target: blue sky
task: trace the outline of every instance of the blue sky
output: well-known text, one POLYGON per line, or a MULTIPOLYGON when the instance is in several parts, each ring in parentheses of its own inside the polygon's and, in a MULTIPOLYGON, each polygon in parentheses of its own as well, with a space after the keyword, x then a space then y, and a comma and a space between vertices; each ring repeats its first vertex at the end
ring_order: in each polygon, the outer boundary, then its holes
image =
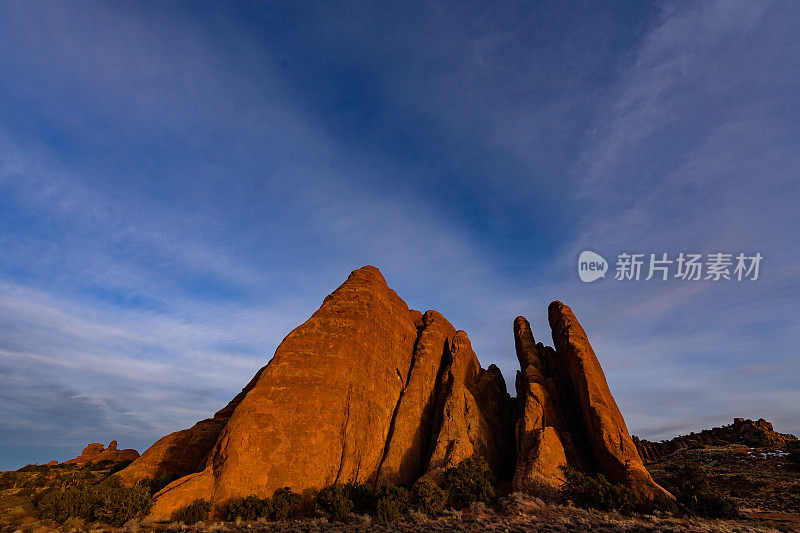
POLYGON ((632 432, 654 440, 729 422, 735 416, 766 417, 781 431, 800 433, 798 372, 800 244, 800 5, 795 2, 437 3, 105 3, 0 2, 0 412, 0 469, 75 456, 86 442, 118 442, 141 451, 163 434, 186 427, 220 409, 272 355, 278 343, 357 267, 374 263, 412 308, 439 310, 470 336, 483 365, 497 363, 511 385, 517 367, 511 325, 519 313, 530 319, 537 339, 550 343, 546 304, 557 298, 572 306, 587 331, 632 432), (577 276, 576 257, 589 248, 613 262, 618 253, 760 253, 764 256, 758 281, 600 281, 584 285, 577 276))

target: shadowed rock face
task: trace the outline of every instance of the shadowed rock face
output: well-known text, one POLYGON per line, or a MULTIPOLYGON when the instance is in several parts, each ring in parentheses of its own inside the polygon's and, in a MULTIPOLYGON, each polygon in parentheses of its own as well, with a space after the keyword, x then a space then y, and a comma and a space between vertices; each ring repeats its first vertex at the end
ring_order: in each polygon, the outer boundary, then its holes
POLYGON ((139 453, 133 449, 129 449, 117 450, 118 444, 116 440, 112 440, 106 449, 102 443, 92 443, 87 445, 79 456, 64 463, 69 464, 75 464, 82 465, 104 461, 112 461, 116 462, 133 460, 139 457, 139 453))
POLYGON ((426 476, 438 481, 445 469, 475 454, 483 456, 501 479, 507 476, 507 467, 503 459, 513 452, 513 442, 507 429, 510 420, 514 417, 516 409, 507 393, 504 380, 498 368, 492 365, 488 371, 481 368, 465 332, 459 330, 452 338, 441 377, 437 385, 438 398, 430 458, 426 476))
POLYGON ((426 311, 419 326, 420 331, 414 347, 413 363, 410 368, 406 385, 403 389, 391 427, 385 450, 379 468, 378 475, 379 481, 393 480, 398 483, 409 484, 419 478, 428 460, 431 437, 434 429, 437 400, 437 383, 444 359, 449 357, 449 341, 454 337, 456 330, 442 315, 435 311, 426 311))
POLYGON ((557 302, 550 307, 556 350, 534 342, 529 323, 520 316, 515 323, 515 337, 521 370, 517 377, 518 401, 508 395, 502 374, 495 365, 482 369, 465 331, 458 331, 438 312, 413 310, 391 289, 376 268, 369 266, 354 271, 306 322, 291 332, 278 347, 273 358, 226 408, 191 428, 163 437, 119 475, 128 483, 169 473, 182 476, 157 494, 151 517, 165 520, 176 510, 201 498, 217 503, 236 497, 252 495, 264 497, 285 486, 308 496, 328 484, 352 482, 411 484, 423 477, 440 480, 445 469, 474 454, 483 455, 501 481, 513 481, 518 488, 556 490, 563 482, 563 464, 591 471, 598 470, 650 497, 661 490, 646 473, 583 331, 568 308, 557 302))

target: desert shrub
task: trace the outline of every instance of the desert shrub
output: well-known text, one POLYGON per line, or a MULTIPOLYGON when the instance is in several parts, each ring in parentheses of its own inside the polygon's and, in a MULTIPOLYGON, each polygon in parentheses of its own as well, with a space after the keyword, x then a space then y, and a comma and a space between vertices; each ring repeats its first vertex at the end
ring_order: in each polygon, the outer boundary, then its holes
POLYGON ((639 503, 634 492, 624 485, 611 483, 601 474, 592 475, 570 468, 564 468, 566 481, 561 490, 563 496, 578 506, 582 507, 608 511, 613 510, 624 512, 631 512, 639 503))
POLYGON ((82 487, 69 487, 65 489, 57 488, 52 488, 44 491, 38 495, 34 502, 41 518, 50 519, 60 523, 64 522, 71 517, 80 518, 89 517, 93 518, 92 510, 95 500, 87 498, 87 491, 82 487))
POLYGON ((154 495, 181 476, 173 473, 168 473, 155 477, 157 478, 148 478, 140 482, 142 485, 146 486, 151 494, 154 495))
POLYGON ((426 479, 418 482, 413 486, 411 496, 414 509, 431 517, 435 517, 441 514, 444 510, 447 500, 447 493, 431 480, 426 479))
POLYGON ((341 522, 346 520, 353 508, 353 503, 348 494, 346 485, 337 483, 323 488, 316 496, 316 505, 317 509, 333 520, 341 522))
POLYGON ((68 531, 83 532, 87 532, 89 529, 84 519, 72 517, 65 521, 62 525, 64 530, 68 531))
POLYGON ((234 521, 238 519, 246 521, 254 521, 260 518, 270 518, 273 513, 272 501, 268 498, 263 499, 252 495, 242 498, 236 498, 228 501, 222 506, 221 513, 221 517, 227 521, 234 521))
POLYGON ((34 502, 41 517, 61 523, 72 517, 86 521, 101 521, 116 526, 120 526, 129 520, 141 517, 149 511, 152 504, 152 498, 147 488, 141 485, 130 487, 123 487, 115 477, 102 483, 94 485, 79 484, 67 487, 54 487, 46 490, 39 494, 34 502))
MULTIPOLYGON (((497 508, 500 514, 510 516, 522 514, 524 508, 527 502, 527 498, 520 492, 513 492, 503 497, 498 499, 497 508)), ((539 501, 543 501, 540 498, 539 501)))
POLYGON ((153 503, 151 495, 147 487, 138 484, 131 487, 123 487, 115 477, 98 486, 95 514, 96 519, 117 526, 121 526, 127 521, 141 517, 148 513, 153 503))
POLYGON ((13 488, 17 488, 18 484, 22 481, 22 476, 19 476, 16 472, 8 471, 0 472, 0 490, 10 489, 13 488))
POLYGON ((211 504, 203 499, 198 499, 192 503, 176 511, 172 517, 172 521, 181 522, 188 525, 192 525, 198 522, 208 520, 211 508, 211 504))
POLYGON ((695 510, 699 515, 712 518, 735 518, 740 516, 737 504, 731 499, 709 492, 704 492, 697 495, 695 499, 695 510))
POLYGON ((488 513, 488 508, 484 502, 480 501, 476 501, 471 503, 467 509, 465 509, 465 514, 473 517, 482 515, 488 513))
POLYGON ((94 475, 89 469, 82 468, 80 469, 72 469, 57 473, 53 478, 48 481, 46 479, 46 485, 52 487, 57 487, 66 488, 72 486, 80 486, 98 481, 98 476, 94 475))
POLYGON ((272 510, 271 511, 271 518, 278 520, 286 520, 291 517, 299 515, 303 501, 301 496, 288 487, 284 487, 274 491, 271 501, 272 510))
POLYGON ((24 507, 20 506, 15 506, 15 507, 8 509, 6 516, 4 518, 7 525, 18 526, 23 524, 25 518, 28 514, 24 507))
POLYGON ((375 490, 371 484, 351 482, 345 485, 346 494, 353 503, 353 512, 361 514, 373 514, 377 501, 375 490))
POLYGON ((445 470, 445 477, 450 496, 451 504, 458 509, 467 506, 474 501, 481 501, 488 504, 492 504, 498 495, 495 486, 495 479, 488 464, 484 458, 476 454, 463 460, 456 465, 445 470))
POLYGON ((656 494, 652 500, 648 500, 640 501, 637 511, 648 514, 662 513, 675 514, 679 512, 678 506, 676 501, 663 494, 656 494))
POLYGON ((403 487, 392 484, 385 484, 376 493, 377 499, 373 516, 376 522, 383 523, 395 522, 399 520, 408 513, 410 505, 410 495, 408 490, 403 487))
POLYGON ((17 472, 25 472, 29 473, 34 472, 43 473, 41 472, 46 472, 52 468, 46 465, 33 464, 29 464, 25 466, 18 469, 17 472))
POLYGON ((666 470, 666 475, 663 481, 665 486, 688 511, 703 516, 713 518, 734 518, 739 516, 739 511, 734 501, 730 499, 711 492, 708 480, 702 468, 697 465, 690 464, 686 465, 670 465, 666 470))
POLYGON ((376 523, 380 523, 384 524, 398 521, 404 516, 405 509, 401 509, 395 501, 386 498, 382 498, 377 501, 375 509, 372 515, 376 523))

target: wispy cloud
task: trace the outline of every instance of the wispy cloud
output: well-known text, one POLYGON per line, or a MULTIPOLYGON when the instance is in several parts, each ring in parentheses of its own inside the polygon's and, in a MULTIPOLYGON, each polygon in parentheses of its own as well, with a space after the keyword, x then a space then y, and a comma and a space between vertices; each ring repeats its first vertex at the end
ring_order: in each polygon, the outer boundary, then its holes
MULTIPOLYGON (((158 189, 148 193, 147 178, 141 191, 106 176, 116 173, 141 182, 142 178, 116 161, 98 163, 83 150, 76 153, 82 160, 68 165, 61 160, 61 148, 20 141, 12 125, 4 125, 0 138, 5 149, 0 160, 0 179, 9 231, 2 234, 4 279, 0 284, 0 355, 5 395, 1 415, 7 461, 20 461, 20 446, 49 442, 58 434, 60 446, 49 450, 60 459, 77 452, 84 441, 120 440, 121 445, 144 448, 162 434, 188 426, 224 405, 269 357, 286 332, 304 320, 351 269, 369 263, 379 264, 389 278, 425 307, 428 294, 441 303, 463 285, 477 291, 489 265, 454 223, 436 213, 435 205, 414 193, 389 195, 359 187, 357 177, 385 172, 385 166, 369 167, 336 154, 336 144, 314 128, 300 126, 309 119, 295 110, 279 109, 277 117, 288 117, 305 138, 280 140, 293 152, 300 141, 316 158, 274 161, 267 157, 255 180, 246 175, 224 181, 232 190, 217 191, 214 174, 240 154, 227 149, 217 154, 221 161, 190 177, 181 164, 170 175, 185 187, 163 199, 158 189), (249 181, 264 203, 250 206, 243 197, 249 181), (291 194, 273 196, 258 189, 263 180, 271 192, 292 188, 291 194)), ((122 105, 106 72, 95 80, 87 63, 65 73, 34 50, 30 52, 56 78, 46 83, 87 85, 103 103, 102 112, 112 113, 122 105)), ((235 134, 268 143, 277 135, 245 120, 235 134)), ((123 113, 114 115, 114 123, 150 135, 146 124, 123 113)), ((156 118, 161 108, 150 87, 151 98, 140 97, 137 106, 155 106, 145 113, 156 118)), ((243 94, 215 95, 215 106, 230 109, 243 94)), ((61 113, 75 107, 53 113, 64 127, 75 127, 61 113)), ((81 49, 71 44, 59 52, 71 58, 81 49)), ((126 40, 117 36, 104 48, 119 49, 126 40)), ((272 104, 259 105, 255 112, 273 115, 272 104)), ((40 447, 32 446, 27 461, 39 460, 40 447)), ((103 68, 109 58, 101 56, 92 68, 103 68)), ((54 34, 65 31, 51 19, 54 34)), ((186 69, 185 75, 200 76, 203 72, 186 69)), ((181 120, 180 113, 168 112, 166 116, 181 120)), ((133 76, 114 67, 119 77, 133 76)))
POLYGON ((304 320, 353 268, 374 263, 413 308, 436 308, 469 333, 483 363, 497 362, 511 384, 516 366, 511 325, 518 313, 531 318, 537 339, 547 342, 546 303, 557 298, 570 304, 584 323, 633 431, 648 437, 668 436, 743 415, 773 418, 797 432, 797 386, 786 379, 796 359, 799 256, 797 195, 800 54, 796 48, 798 9, 786 3, 713 2, 691 5, 627 6, 623 17, 611 7, 582 12, 556 6, 523 10, 509 5, 375 9, 318 5, 282 10, 269 6, 207 6, 200 14, 174 6, 94 4, 78 11, 56 4, 0 5, 0 18, 10 22, 0 36, 0 147, 0 351, 2 466, 75 454, 86 439, 141 447, 218 409, 266 362, 285 333, 304 320), (752 284, 579 282, 574 272, 577 253, 586 248, 602 252, 759 251, 765 256, 762 279, 752 284), (59 434, 62 444, 41 448, 59 434))
POLYGON ((588 324, 599 350, 609 358, 610 375, 634 430, 659 439, 738 416, 773 416, 797 431, 791 407, 799 399, 797 387, 783 378, 796 362, 798 246, 796 232, 789 230, 800 221, 793 199, 800 193, 797 171, 800 166, 797 123, 800 109, 791 94, 800 89, 796 69, 800 56, 791 43, 796 37, 797 9, 782 3, 713 2, 700 5, 668 5, 605 99, 607 109, 597 120, 585 150, 573 172, 583 178, 578 194, 591 199, 576 242, 567 244, 559 264, 573 268, 575 250, 600 249, 613 259, 619 252, 760 252, 765 256, 764 275, 754 284, 714 284, 709 282, 619 283, 571 292, 576 307, 589 311, 588 324), (597 308, 612 312, 604 317, 590 310, 597 308))

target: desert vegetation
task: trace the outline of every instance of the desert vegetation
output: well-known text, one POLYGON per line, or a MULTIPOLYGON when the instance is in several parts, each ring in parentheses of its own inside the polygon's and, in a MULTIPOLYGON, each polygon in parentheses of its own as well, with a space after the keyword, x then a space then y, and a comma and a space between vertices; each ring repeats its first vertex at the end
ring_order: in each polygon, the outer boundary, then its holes
POLYGON ((200 499, 174 512, 171 523, 157 524, 145 519, 156 493, 172 480, 168 478, 142 481, 128 488, 117 482, 114 465, 88 465, 28 466, 16 471, 0 473, 0 521, 3 533, 34 530, 32 526, 84 531, 113 527, 144 530, 167 531, 177 526, 198 530, 243 530, 254 525, 262 529, 280 531, 312 531, 330 527, 340 530, 441 531, 464 528, 554 531, 580 530, 590 527, 602 531, 766 531, 770 527, 788 531, 797 529, 788 512, 798 509, 800 482, 793 452, 731 445, 724 447, 694 447, 677 452, 650 466, 655 479, 676 495, 677 502, 640 502, 629 488, 609 482, 604 476, 566 469, 567 482, 555 500, 543 501, 534 494, 513 493, 504 495, 485 460, 474 455, 441 472, 439 485, 427 477, 408 487, 391 484, 340 483, 325 487, 308 499, 285 487, 264 498, 253 495, 216 504, 200 499), (760 472, 761 477, 751 477, 748 485, 744 480, 750 469, 760 472), (768 510, 782 511, 783 515, 763 514, 768 510), (760 501, 761 515, 752 508, 760 501), (781 497, 771 488, 777 486, 781 497))
POLYGON ((219 520, 233 522, 244 522, 262 520, 279 521, 283 520, 321 517, 331 522, 347 522, 353 515, 368 516, 371 522, 382 524, 397 522, 418 515, 435 518, 451 511, 463 509, 474 503, 493 505, 497 499, 496 482, 486 461, 478 456, 473 456, 444 471, 445 489, 429 479, 422 479, 409 488, 393 484, 383 484, 377 487, 366 483, 337 483, 322 488, 310 502, 304 502, 302 497, 287 487, 276 491, 271 498, 261 498, 254 495, 232 499, 213 508, 203 500, 198 500, 176 512, 173 516, 173 521, 194 524, 200 521, 219 520))
POLYGON ((40 465, 30 465, 16 471, 0 473, 0 521, 15 525, 26 517, 33 517, 67 527, 77 527, 92 523, 102 523, 114 526, 120 526, 129 521, 143 517, 150 510, 152 503, 152 493, 147 485, 141 484, 125 488, 113 474, 118 470, 116 464, 101 463, 87 466, 69 465, 46 466, 40 465))

